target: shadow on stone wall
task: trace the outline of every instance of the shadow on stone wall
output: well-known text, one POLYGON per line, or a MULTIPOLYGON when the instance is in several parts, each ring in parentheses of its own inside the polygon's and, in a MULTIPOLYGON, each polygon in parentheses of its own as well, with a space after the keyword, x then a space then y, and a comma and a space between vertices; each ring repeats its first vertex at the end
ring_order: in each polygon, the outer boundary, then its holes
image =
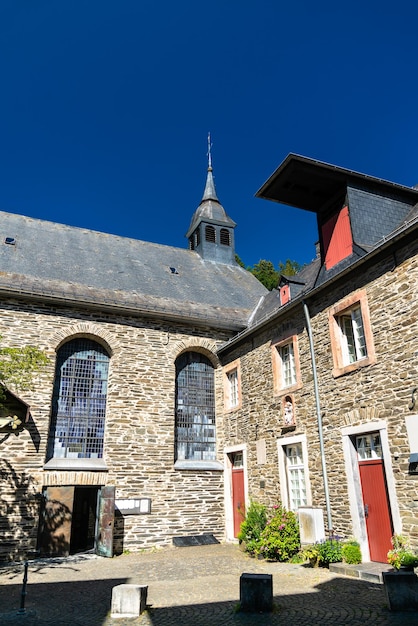
POLYGON ((0 459, 0 483, 1 487, 0 498, 0 534, 2 538, 0 545, 0 561, 8 561, 16 559, 19 555, 27 553, 35 549, 39 515, 40 496, 36 492, 36 485, 34 479, 26 472, 17 472, 8 460, 0 459))

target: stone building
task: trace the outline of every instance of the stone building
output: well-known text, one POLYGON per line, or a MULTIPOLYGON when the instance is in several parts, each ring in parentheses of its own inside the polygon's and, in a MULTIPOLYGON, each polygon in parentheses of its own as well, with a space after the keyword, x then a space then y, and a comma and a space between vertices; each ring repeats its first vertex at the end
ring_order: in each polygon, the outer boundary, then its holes
POLYGON ((406 532, 418 547, 418 338, 416 291, 418 283, 418 190, 290 154, 261 188, 257 196, 316 213, 318 228, 317 257, 296 276, 281 276, 277 289, 269 293, 254 277, 235 263, 234 223, 217 199, 210 162, 202 201, 194 213, 187 234, 190 249, 178 249, 0 212, 3 239, 0 244, 0 335, 5 346, 37 345, 47 353, 50 364, 37 375, 33 391, 18 394, 10 389, 8 411, 0 419, 0 561, 33 553, 64 554, 95 548, 101 554, 167 544, 188 536, 234 540, 251 499, 296 510, 318 539, 328 531, 360 540, 364 560, 385 561, 392 532, 406 532))
MULTIPOLYGON (((418 270, 418 189, 406 187, 290 154, 256 194, 260 197, 316 213, 318 228, 317 258, 293 277, 282 276, 277 289, 266 295, 253 314, 247 328, 223 344, 217 352, 223 366, 225 409, 225 486, 226 536, 233 539, 239 526, 238 504, 251 499, 273 505, 279 500, 288 508, 299 511, 302 529, 308 537, 321 539, 329 533, 355 538, 360 542, 364 561, 385 561, 393 532, 405 532, 418 547, 418 325, 417 302, 418 270)), ((297 237, 297 227, 289 236, 297 237)))
POLYGON ((223 389, 217 347, 246 327, 250 314, 266 290, 255 278, 235 262, 234 224, 217 198, 210 165, 202 200, 193 216, 187 235, 190 249, 179 249, 0 212, 2 239, 0 250, 0 332, 3 346, 37 345, 47 353, 50 364, 37 375, 33 391, 21 393, 0 423, 0 560, 18 558, 30 554, 66 554, 94 548, 104 555, 127 548, 132 550, 170 543, 174 537, 202 535, 224 537, 223 439, 224 435, 221 407, 223 389), (13 428, 13 415, 20 416, 20 428, 13 428))

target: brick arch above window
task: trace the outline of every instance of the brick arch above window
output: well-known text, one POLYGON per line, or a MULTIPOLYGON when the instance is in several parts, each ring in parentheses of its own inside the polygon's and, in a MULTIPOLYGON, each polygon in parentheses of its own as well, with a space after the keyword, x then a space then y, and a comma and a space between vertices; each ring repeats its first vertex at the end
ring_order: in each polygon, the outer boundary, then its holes
POLYGON ((55 346, 55 350, 58 351, 63 344, 73 339, 82 338, 92 339, 102 345, 108 352, 110 357, 114 355, 119 349, 120 345, 119 341, 115 339, 112 334, 98 325, 91 322, 81 322, 63 328, 57 331, 52 338, 52 342, 55 346))
POLYGON ((169 355, 173 362, 184 352, 198 352, 205 355, 212 363, 214 368, 219 367, 220 363, 216 354, 217 344, 211 340, 203 338, 189 338, 191 339, 175 340, 170 341, 169 346, 169 355))

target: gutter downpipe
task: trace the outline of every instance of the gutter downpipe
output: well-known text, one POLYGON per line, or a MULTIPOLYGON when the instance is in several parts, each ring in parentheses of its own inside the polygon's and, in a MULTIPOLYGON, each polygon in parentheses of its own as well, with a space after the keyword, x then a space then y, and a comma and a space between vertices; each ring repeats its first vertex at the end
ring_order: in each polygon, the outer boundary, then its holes
POLYGON ((308 307, 304 299, 302 302, 306 321, 311 355, 313 379, 317 417, 321 458, 323 477, 324 490, 326 503, 328 530, 328 534, 331 535, 333 530, 332 516, 331 511, 329 491, 327 474, 323 436, 323 431, 321 409, 319 396, 318 383, 315 355, 313 343, 312 330, 310 316, 308 307))

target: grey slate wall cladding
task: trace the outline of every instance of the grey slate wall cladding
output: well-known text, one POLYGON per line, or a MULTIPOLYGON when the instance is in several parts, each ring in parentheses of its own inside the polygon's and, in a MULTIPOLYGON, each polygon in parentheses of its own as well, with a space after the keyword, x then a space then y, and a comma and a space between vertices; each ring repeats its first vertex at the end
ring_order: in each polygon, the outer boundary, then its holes
POLYGON ((347 190, 349 202, 349 208, 352 231, 354 240, 357 244, 369 246, 375 244, 395 230, 407 216, 411 209, 412 204, 401 201, 393 197, 385 196, 358 188, 348 186, 347 190))

